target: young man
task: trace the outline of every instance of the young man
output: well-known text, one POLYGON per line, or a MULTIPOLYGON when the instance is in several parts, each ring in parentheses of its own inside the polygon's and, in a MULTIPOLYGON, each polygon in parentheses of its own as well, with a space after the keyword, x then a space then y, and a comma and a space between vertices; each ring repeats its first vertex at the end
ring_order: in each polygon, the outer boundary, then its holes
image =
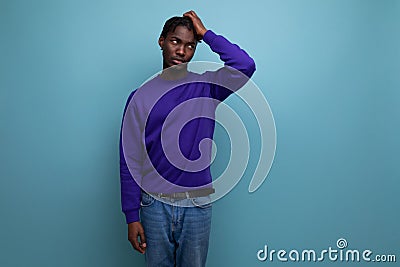
POLYGON ((203 141, 212 139, 215 125, 215 110, 218 104, 225 99, 234 91, 239 89, 255 71, 255 64, 245 51, 221 36, 207 29, 194 11, 188 11, 181 17, 173 17, 166 22, 158 41, 163 57, 163 69, 162 73, 135 90, 129 97, 125 108, 121 134, 120 151, 121 191, 122 207, 128 226, 128 238, 134 249, 145 255, 147 266, 181 266, 185 267, 196 266, 205 266, 207 254, 211 222, 211 210, 210 195, 214 192, 210 170, 211 144, 203 141), (203 74, 196 74, 187 70, 187 64, 192 58, 201 39, 219 56, 226 66, 216 71, 208 71, 203 74))

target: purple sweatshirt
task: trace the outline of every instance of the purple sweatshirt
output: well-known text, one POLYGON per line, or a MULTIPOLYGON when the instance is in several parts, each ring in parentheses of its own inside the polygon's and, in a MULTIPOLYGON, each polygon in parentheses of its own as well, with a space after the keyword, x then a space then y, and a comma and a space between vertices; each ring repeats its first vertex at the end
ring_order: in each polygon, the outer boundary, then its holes
POLYGON ((218 104, 225 99, 233 92, 241 88, 255 71, 255 64, 252 58, 237 45, 230 43, 227 39, 208 30, 203 37, 204 42, 216 53, 225 64, 224 68, 199 74, 189 72, 184 78, 177 80, 166 80, 158 76, 152 79, 130 94, 125 106, 120 139, 120 162, 121 194, 122 210, 125 214, 127 224, 139 220, 139 213, 142 189, 152 193, 162 193, 183 192, 212 186, 210 167, 212 141, 215 124, 215 110, 218 104))

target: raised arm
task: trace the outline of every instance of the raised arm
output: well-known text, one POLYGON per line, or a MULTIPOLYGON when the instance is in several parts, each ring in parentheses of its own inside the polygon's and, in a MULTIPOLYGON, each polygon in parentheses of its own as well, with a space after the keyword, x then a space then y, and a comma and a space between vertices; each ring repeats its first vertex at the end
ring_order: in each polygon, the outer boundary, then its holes
POLYGON ((230 89, 223 89, 219 86, 214 86, 213 96, 222 101, 233 92, 241 88, 255 72, 256 68, 254 60, 242 49, 237 45, 232 43, 223 36, 215 34, 213 31, 206 28, 201 20, 194 11, 188 11, 183 15, 191 18, 196 31, 198 40, 203 39, 205 43, 209 45, 212 51, 218 54, 226 67, 214 72, 208 72, 206 75, 210 82, 215 83, 222 84, 230 89))

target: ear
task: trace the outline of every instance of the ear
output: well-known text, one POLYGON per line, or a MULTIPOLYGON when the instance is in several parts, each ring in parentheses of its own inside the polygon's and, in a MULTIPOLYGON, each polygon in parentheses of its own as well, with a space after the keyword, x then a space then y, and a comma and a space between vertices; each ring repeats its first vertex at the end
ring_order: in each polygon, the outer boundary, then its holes
POLYGON ((163 46, 165 38, 162 36, 160 36, 158 42, 159 45, 162 50, 163 46))

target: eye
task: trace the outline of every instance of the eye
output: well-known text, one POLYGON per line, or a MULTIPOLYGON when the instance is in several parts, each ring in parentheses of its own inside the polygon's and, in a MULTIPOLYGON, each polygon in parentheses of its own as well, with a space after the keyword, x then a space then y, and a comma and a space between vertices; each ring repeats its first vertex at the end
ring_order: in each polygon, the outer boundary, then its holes
POLYGON ((187 48, 191 49, 195 49, 195 45, 191 44, 187 46, 189 47, 187 48))
POLYGON ((173 44, 177 44, 179 42, 176 40, 171 40, 172 45, 173 44))

